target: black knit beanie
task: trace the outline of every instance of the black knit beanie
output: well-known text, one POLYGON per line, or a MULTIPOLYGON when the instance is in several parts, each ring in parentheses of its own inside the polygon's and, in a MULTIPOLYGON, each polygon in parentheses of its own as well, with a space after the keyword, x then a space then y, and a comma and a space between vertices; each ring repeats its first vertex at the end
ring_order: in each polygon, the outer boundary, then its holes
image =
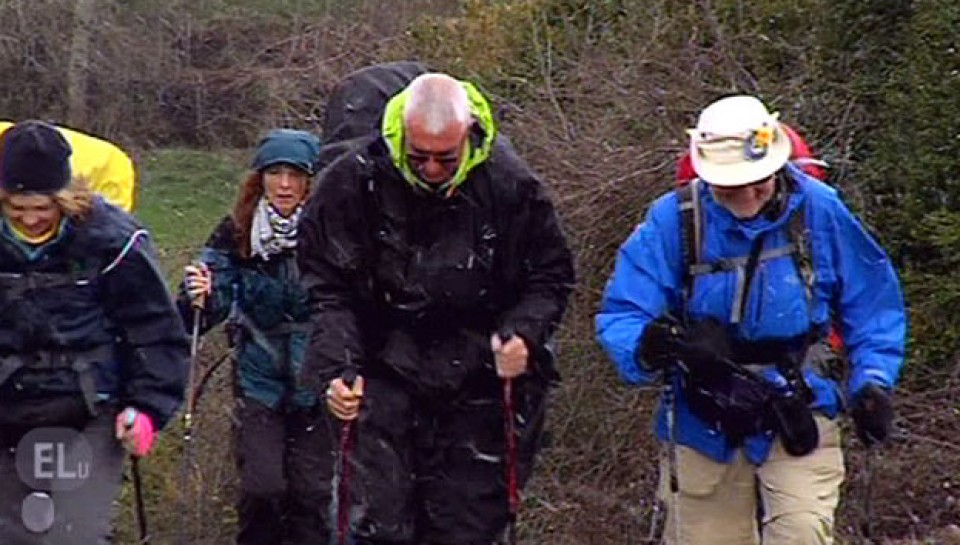
POLYGON ((9 193, 54 193, 68 186, 71 179, 70 157, 72 149, 62 134, 52 125, 39 121, 24 121, 14 125, 0 135, 0 188, 9 193))

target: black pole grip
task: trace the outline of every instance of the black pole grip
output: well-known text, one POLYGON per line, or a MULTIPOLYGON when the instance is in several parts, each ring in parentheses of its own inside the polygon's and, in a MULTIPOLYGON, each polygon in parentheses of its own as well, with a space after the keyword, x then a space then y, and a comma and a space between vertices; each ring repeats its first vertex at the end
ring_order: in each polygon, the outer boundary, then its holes
POLYGON ((355 382, 358 376, 358 372, 354 366, 351 365, 344 369, 341 378, 344 383, 348 388, 352 389, 355 382))
POLYGON ((341 379, 348 388, 352 389, 354 384, 357 379, 358 375, 357 367, 354 363, 349 348, 345 348, 345 367, 341 375, 341 379))

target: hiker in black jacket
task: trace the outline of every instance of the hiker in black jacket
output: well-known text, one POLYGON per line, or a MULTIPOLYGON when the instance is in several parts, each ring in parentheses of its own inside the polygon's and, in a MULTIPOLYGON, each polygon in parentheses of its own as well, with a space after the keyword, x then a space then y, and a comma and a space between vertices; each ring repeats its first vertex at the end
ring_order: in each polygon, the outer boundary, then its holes
POLYGON ((487 100, 471 85, 440 74, 424 74, 391 99, 384 110, 382 128, 324 169, 301 223, 298 259, 311 302, 313 328, 305 364, 326 394, 328 407, 341 420, 355 422, 358 431, 350 465, 350 528, 358 544, 389 543, 490 545, 509 523, 510 474, 521 487, 529 476, 543 427, 547 387, 558 378, 549 342, 562 316, 575 279, 571 254, 544 185, 496 130, 487 100), (506 454, 503 391, 506 380, 513 386, 510 407, 515 408, 516 460, 506 454), (341 377, 350 368, 359 376, 349 385, 341 377))
POLYGON ((11 126, 0 139, 0 424, 0 544, 107 544, 113 504, 120 489, 124 447, 135 456, 147 456, 155 437, 181 405, 188 364, 187 336, 157 265, 148 233, 131 216, 94 194, 83 179, 72 176, 69 160, 72 150, 58 129, 44 122, 28 121, 11 126))

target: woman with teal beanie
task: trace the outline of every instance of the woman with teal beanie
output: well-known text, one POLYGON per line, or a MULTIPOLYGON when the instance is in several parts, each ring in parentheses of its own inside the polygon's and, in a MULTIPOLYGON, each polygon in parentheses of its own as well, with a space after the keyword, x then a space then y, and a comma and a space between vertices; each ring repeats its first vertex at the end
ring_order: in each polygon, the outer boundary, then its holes
POLYGON ((186 323, 192 323, 191 308, 201 308, 201 332, 226 320, 234 352, 235 406, 235 440, 240 488, 237 545, 285 544, 293 545, 321 543, 326 535, 321 515, 332 465, 326 415, 318 406, 317 388, 303 384, 301 370, 309 332, 307 293, 301 288, 295 260, 298 222, 316 167, 320 146, 318 137, 300 130, 278 129, 269 132, 258 144, 252 163, 252 170, 240 188, 232 213, 224 218, 211 235, 196 262, 187 266, 178 302, 186 323))

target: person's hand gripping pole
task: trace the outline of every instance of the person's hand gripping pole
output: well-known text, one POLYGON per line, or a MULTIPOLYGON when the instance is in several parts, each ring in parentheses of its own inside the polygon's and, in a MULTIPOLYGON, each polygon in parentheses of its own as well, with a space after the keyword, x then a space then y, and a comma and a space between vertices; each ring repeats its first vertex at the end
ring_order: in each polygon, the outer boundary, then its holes
POLYGON ((508 504, 508 522, 505 532, 505 542, 509 545, 514 545, 517 539, 516 528, 520 500, 517 473, 516 437, 515 421, 516 417, 514 402, 514 379, 528 370, 529 351, 524 340, 509 329, 505 329, 491 336, 491 349, 494 355, 497 373, 503 380, 503 409, 505 444, 505 453, 504 462, 508 504))

